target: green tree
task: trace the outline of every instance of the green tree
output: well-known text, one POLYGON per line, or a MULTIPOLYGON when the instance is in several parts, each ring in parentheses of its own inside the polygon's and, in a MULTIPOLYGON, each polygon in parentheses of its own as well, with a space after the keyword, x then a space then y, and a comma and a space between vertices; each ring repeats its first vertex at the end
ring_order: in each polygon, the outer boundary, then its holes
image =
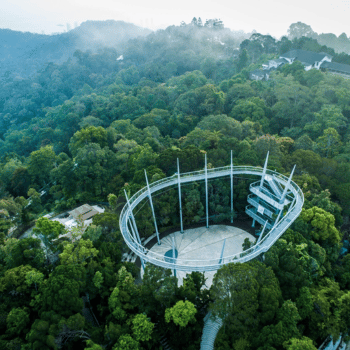
POLYGON ((186 300, 185 302, 181 300, 180 300, 171 308, 166 309, 165 312, 165 319, 168 324, 171 320, 175 323, 175 324, 181 327, 186 327, 190 321, 195 321, 195 315, 197 311, 195 307, 191 302, 186 300))
POLYGON ((103 350, 103 347, 97 344, 95 344, 92 340, 88 340, 87 339, 86 344, 85 350, 103 350))
POLYGON ((46 256, 48 260, 48 256, 49 250, 54 251, 55 249, 54 244, 54 240, 58 238, 61 233, 62 235, 65 231, 64 225, 57 221, 52 221, 45 217, 41 217, 36 221, 36 225, 33 229, 33 233, 39 235, 46 249, 46 256))
POLYGON ((122 304, 120 298, 120 289, 117 287, 115 287, 112 292, 109 298, 108 302, 109 308, 112 314, 115 318, 116 320, 120 321, 124 320, 127 316, 126 312, 122 309, 122 304))
POLYGON ((28 326, 30 321, 30 317, 28 308, 24 307, 26 308, 13 308, 8 315, 6 320, 7 324, 7 333, 8 333, 13 336, 15 335, 19 336, 23 334, 27 333, 28 330, 27 327, 28 326))
POLYGON ((229 114, 234 106, 235 106, 238 101, 243 100, 242 101, 251 97, 256 96, 256 93, 251 86, 252 85, 248 82, 244 83, 233 83, 233 84, 228 91, 226 96, 225 105, 225 111, 228 115, 229 114))
POLYGON ((139 306, 142 311, 148 315, 159 317, 163 317, 166 308, 168 308, 176 302, 177 279, 171 275, 171 270, 162 268, 151 264, 147 264, 144 271, 143 280, 140 292, 140 302, 139 306))
POLYGON ((129 335, 122 335, 119 339, 118 343, 117 343, 114 345, 112 350, 138 350, 139 348, 139 343, 135 340, 129 335))
POLYGON ((36 270, 28 265, 24 265, 26 266, 21 265, 21 266, 6 270, 4 274, 0 279, 0 292, 4 293, 11 296, 16 299, 19 304, 28 304, 28 300, 30 293, 31 295, 31 290, 26 283, 26 277, 28 273, 32 271, 36 272, 36 270), (20 294, 21 296, 20 301, 16 296, 20 294))
POLYGON ((254 143, 255 148, 257 153, 259 157, 263 159, 267 154, 268 151, 271 158, 279 158, 281 157, 280 146, 277 138, 274 136, 267 134, 268 135, 263 135, 257 138, 256 139, 254 143))
POLYGON ((245 238, 243 243, 242 245, 243 251, 248 250, 252 245, 253 247, 253 243, 248 239, 250 238, 245 238))
POLYGON ((260 324, 265 324, 272 321, 278 308, 281 297, 278 281, 271 268, 268 268, 258 261, 251 261, 244 264, 236 263, 238 264, 230 263, 220 268, 214 277, 211 291, 211 295, 214 301, 211 306, 212 314, 219 316, 227 324, 231 324, 238 334, 244 334, 248 332, 254 332, 260 324))
POLYGON ((230 116, 242 122, 242 121, 249 120, 255 122, 259 122, 263 127, 266 132, 269 128, 269 120, 266 116, 268 109, 265 103, 265 101, 260 98, 256 97, 250 97, 252 98, 238 100, 237 104, 235 105, 230 114, 230 116))
POLYGON ((231 118, 223 114, 219 115, 212 115, 205 117, 198 123, 197 127, 203 130, 216 131, 220 132, 223 135, 229 137, 235 137, 241 140, 242 132, 242 128, 240 124, 237 120, 231 118))
POLYGON ((144 129, 147 127, 156 126, 164 136, 167 132, 167 124, 170 117, 170 112, 167 110, 155 108, 150 111, 152 112, 143 115, 134 120, 133 123, 136 127, 140 129, 144 129))
POLYGON ((40 193, 37 192, 34 188, 30 188, 27 194, 29 198, 30 209, 34 212, 36 213, 40 213, 42 210, 43 209, 41 203, 42 203, 40 193))
POLYGON ((36 350, 57 350, 58 348, 55 342, 55 337, 59 334, 59 329, 58 324, 62 317, 54 312, 52 311, 42 313, 40 319, 36 319, 32 325, 30 330, 25 337, 29 344, 31 349, 36 350))
POLYGON ((345 333, 348 328, 349 328, 350 322, 350 312, 349 314, 350 308, 350 294, 349 292, 345 292, 340 299, 341 307, 340 316, 342 330, 343 328, 345 333))
POLYGON ((180 96, 177 100, 175 106, 176 110, 180 112, 184 113, 188 115, 193 115, 201 117, 212 114, 218 114, 223 111, 224 99, 224 92, 218 91, 215 86, 211 84, 207 84, 207 85, 185 93, 180 96))
POLYGON ((298 308, 300 316, 302 320, 310 316, 310 315, 314 308, 312 297, 312 295, 309 288, 307 287, 302 287, 300 291, 299 296, 296 301, 296 304, 298 308))
POLYGON ((331 128, 335 129, 339 133, 344 134, 346 129, 347 124, 347 120, 342 113, 340 107, 333 105, 323 105, 321 110, 319 113, 315 113, 314 121, 305 125, 304 130, 309 131, 314 138, 320 136, 325 129, 331 128))
POLYGON ((30 176, 26 167, 19 167, 21 168, 16 168, 12 174, 9 185, 9 192, 15 196, 25 196, 28 190, 28 188, 31 182, 30 176))
POLYGON ((68 198, 73 199, 76 193, 77 189, 77 183, 78 179, 74 171, 77 165, 74 160, 69 158, 65 153, 61 153, 58 157, 59 157, 58 165, 51 171, 50 175, 55 185, 51 187, 51 191, 56 199, 63 200, 61 199, 68 198))
POLYGON ((23 166, 22 162, 17 158, 11 158, 5 163, 4 163, 0 172, 0 179, 1 179, 4 186, 7 187, 9 186, 11 179, 15 171, 23 166))
POLYGON ((128 171, 129 167, 130 167, 129 160, 132 154, 136 153, 139 149, 140 147, 135 140, 128 140, 120 139, 114 146, 115 149, 117 153, 116 154, 116 159, 118 163, 118 170, 123 171, 128 171))
POLYGON ((108 186, 107 186, 115 174, 116 168, 117 166, 115 154, 107 147, 101 148, 99 144, 93 143, 88 143, 78 149, 74 159, 76 166, 74 169, 74 175, 77 179, 76 186, 78 190, 78 194, 76 198, 85 201, 92 197, 93 198, 108 194, 108 186))
POLYGON ((81 311, 83 307, 83 302, 80 295, 84 288, 86 283, 86 271, 81 265, 61 265, 56 267, 49 277, 41 286, 40 304, 38 306, 43 311, 51 310, 65 317, 68 317, 81 311))
POLYGON ((312 37, 315 33, 310 26, 300 21, 296 23, 292 23, 288 29, 288 36, 291 40, 296 38, 300 38, 302 36, 312 37))
POLYGON ((334 216, 330 213, 320 208, 316 207, 310 208, 302 211, 301 217, 304 222, 308 223, 309 227, 309 233, 313 239, 317 242, 321 242, 327 240, 333 244, 339 243, 341 239, 341 235, 334 225, 335 225, 335 220, 334 216))
POLYGON ((339 135, 337 131, 333 128, 328 128, 323 131, 323 135, 319 137, 316 141, 316 148, 322 156, 324 156, 328 158, 332 158, 338 154, 342 145, 342 143, 339 135))
POLYGON ((313 344, 313 343, 312 339, 306 337, 300 338, 302 339, 294 338, 290 339, 289 341, 284 344, 284 346, 286 349, 287 350, 317 350, 317 349, 313 344))
POLYGON ((154 152, 151 147, 147 144, 138 149, 140 150, 132 156, 133 160, 133 165, 135 170, 142 170, 147 168, 147 167, 155 164, 158 157, 157 153, 154 152))
POLYGON ((32 270, 33 271, 28 271, 28 273, 26 275, 26 279, 25 281, 28 286, 31 286, 33 283, 37 292, 38 289, 38 285, 39 287, 42 283, 44 279, 44 274, 38 271, 32 270))
POLYGON ((310 316, 308 326, 310 333, 310 337, 315 340, 325 339, 328 335, 332 335, 333 339, 337 339, 343 330, 343 326, 340 315, 342 305, 341 304, 341 298, 344 293, 340 289, 338 283, 335 282, 325 277, 318 285, 311 289, 314 306, 314 309, 310 316))
POLYGON ((288 300, 283 303, 281 307, 277 312, 277 321, 282 322, 285 328, 286 335, 287 339, 294 337, 299 337, 300 333, 297 327, 298 323, 301 319, 296 305, 292 301, 288 300))
POLYGON ((247 66, 248 66, 249 60, 249 58, 248 53, 246 49, 242 49, 244 50, 241 50, 239 55, 237 63, 236 62, 237 70, 238 72, 243 71, 241 70, 247 66))
POLYGON ((272 109, 275 113, 275 117, 271 120, 270 124, 273 131, 280 132, 284 127, 291 128, 298 126, 301 119, 310 106, 310 93, 307 87, 303 86, 290 75, 286 77, 278 77, 275 89, 275 94, 278 100, 274 105, 272 109))
POLYGON ((85 266, 89 260, 97 256, 99 252, 95 247, 94 249, 93 243, 89 240, 80 239, 77 245, 70 243, 66 244, 63 251, 59 256, 60 258, 61 264, 70 265, 80 265, 85 266))
POLYGON ((39 187, 49 183, 49 179, 50 171, 54 168, 56 157, 55 153, 52 146, 44 146, 40 150, 34 151, 30 154, 28 168, 28 173, 32 178, 32 182, 38 183, 39 187))
POLYGON ((4 226, 8 226, 9 218, 11 222, 11 226, 15 225, 26 224, 28 220, 26 213, 25 206, 28 204, 24 197, 18 197, 14 199, 13 197, 3 197, 0 201, 0 215, 8 222, 4 226))
POLYGON ((96 288, 100 289, 103 283, 103 276, 101 272, 100 271, 96 271, 95 276, 94 274, 93 282, 96 288))
POLYGON ((16 267, 22 265, 30 265, 36 268, 41 268, 43 265, 45 259, 45 255, 42 249, 40 239, 30 237, 17 240, 19 239, 10 238, 6 240, 3 245, 0 245, 0 257, 2 257, 6 264, 8 268, 16 267))
POLYGON ((194 90, 195 89, 203 86, 206 84, 207 80, 203 73, 198 70, 196 70, 191 72, 187 72, 178 77, 174 77, 168 80, 167 85, 175 88, 178 95, 182 94, 190 90, 194 90))
POLYGON ((200 193, 197 184, 193 184, 193 185, 185 189, 184 188, 183 195, 184 199, 183 210, 183 217, 184 223, 198 222, 204 214, 204 207, 200 199, 200 193))
POLYGON ((2 209, 0 211, 0 233, 4 235, 4 237, 7 236, 9 230, 13 224, 9 218, 9 215, 7 211, 8 210, 2 209))
POLYGON ((280 238, 280 240, 266 253, 265 260, 266 265, 272 268, 279 281, 284 299, 290 299, 294 300, 296 299, 301 288, 311 284, 311 273, 312 269, 311 264, 311 259, 306 251, 307 245, 305 244, 297 245, 280 238))
POLYGON ((151 339, 152 332, 154 327, 154 323, 150 322, 146 315, 142 314, 138 314, 133 318, 132 322, 132 326, 133 334, 136 340, 139 341, 147 341, 151 339))
POLYGON ((313 147, 314 142, 312 140, 308 135, 305 134, 296 139, 295 144, 295 148, 297 149, 308 150, 312 150, 314 146, 313 147))
POLYGON ((102 149, 108 145, 108 140, 107 131, 103 127, 99 126, 99 127, 90 126, 86 128, 76 132, 71 139, 69 146, 70 151, 74 157, 77 153, 78 149, 90 143, 94 143, 99 144, 102 149))

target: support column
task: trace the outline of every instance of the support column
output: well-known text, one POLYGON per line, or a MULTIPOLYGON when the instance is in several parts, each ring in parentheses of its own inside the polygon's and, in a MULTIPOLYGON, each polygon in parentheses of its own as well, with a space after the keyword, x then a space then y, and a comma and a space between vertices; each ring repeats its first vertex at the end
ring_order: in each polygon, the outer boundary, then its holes
POLYGON ((222 264, 223 257, 225 246, 226 239, 225 237, 223 244, 222 251, 221 252, 219 264, 222 264))
POLYGON ((129 216, 130 222, 129 220, 126 222, 130 223, 130 230, 134 239, 135 242, 138 242, 137 237, 135 233, 134 226, 133 228, 132 218, 130 214, 129 216))
POLYGON ((142 245, 141 242, 137 229, 134 223, 133 222, 131 215, 130 217, 131 219, 130 224, 131 230, 134 237, 134 239, 136 235, 136 237, 135 241, 140 245, 142 245))
POLYGON ((269 155, 269 151, 268 150, 267 154, 263 170, 263 172, 260 183, 260 187, 264 186, 263 185, 266 172, 267 168, 268 159, 269 155))
POLYGON ((145 271, 145 267, 144 260, 140 257, 141 264, 144 271, 145 271))
POLYGON ((231 223, 233 223, 233 158, 232 149, 231 151, 231 171, 230 175, 231 189, 231 223))
MULTIPOLYGON (((175 240, 173 235, 172 238, 172 246, 173 254, 172 252, 173 259, 173 263, 175 266, 176 261, 175 246, 175 240)), ((174 275, 176 278, 176 270, 174 267, 174 275)))
POLYGON ((209 228, 209 216, 208 199, 208 186, 207 169, 207 154, 205 154, 205 183, 206 201, 206 228, 209 228))
POLYGON ((283 214, 283 209, 281 209, 274 224, 275 227, 278 223, 280 219, 282 212, 283 214))
MULTIPOLYGON (((136 242, 135 233, 135 232, 132 221, 131 220, 130 225, 133 236, 136 242)), ((144 260, 139 256, 143 269, 145 269, 145 267, 144 260)), ((141 246, 141 242, 139 236, 138 239, 139 243, 141 246)), ((131 219, 131 216, 130 217, 131 219)))
POLYGON ((180 233, 184 234, 183 227, 182 208, 181 190, 180 170, 179 165, 179 160, 177 157, 177 167, 178 181, 178 185, 179 201, 180 219, 180 233))
POLYGON ((296 201, 296 197, 295 196, 292 202, 291 207, 293 207, 296 201))
POLYGON ((155 215, 153 204, 151 193, 150 189, 147 175, 146 170, 144 170, 145 174, 146 182, 148 191, 148 195, 151 207, 154 223, 155 228, 157 237, 158 245, 162 244, 160 242, 158 228, 155 215))
MULTIPOLYGON (((142 246, 139 234, 136 223, 128 197, 126 192, 124 188, 124 193, 127 201, 128 207, 130 211, 129 217, 131 218, 130 225, 133 237, 134 237, 135 241, 136 241, 136 239, 140 246, 140 250, 142 247, 142 246)), ((143 269, 145 269, 145 266, 144 261, 141 256, 139 256, 143 269)))
POLYGON ((134 234, 136 234, 137 240, 140 245, 141 245, 141 242, 139 234, 136 223, 132 210, 127 194, 124 188, 124 191, 128 206, 130 211, 131 223, 131 224, 135 231, 134 234))
POLYGON ((255 219, 253 219, 252 226, 253 227, 255 227, 255 219))
POLYGON ((294 166, 291 173, 289 178, 288 179, 287 183, 282 194, 280 203, 283 203, 288 190, 290 186, 291 180, 295 170, 296 166, 295 164, 294 166))
POLYGON ((259 242, 261 241, 263 235, 268 221, 266 221, 262 230, 258 239, 256 243, 256 245, 260 243, 259 242))

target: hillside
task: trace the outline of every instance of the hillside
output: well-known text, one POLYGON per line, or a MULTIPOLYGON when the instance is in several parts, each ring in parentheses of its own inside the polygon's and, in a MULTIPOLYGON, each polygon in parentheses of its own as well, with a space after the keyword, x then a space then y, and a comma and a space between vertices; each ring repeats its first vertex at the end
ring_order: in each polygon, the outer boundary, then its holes
MULTIPOLYGON (((223 319, 223 326, 216 337, 215 350, 316 350, 330 335, 335 340, 350 330, 350 80, 321 69, 307 69, 297 60, 273 71, 268 80, 252 81, 248 73, 289 50, 304 50, 330 54, 333 62, 350 59, 308 37, 275 39, 269 35, 232 32, 216 21, 200 25, 194 21, 141 36, 113 33, 113 25, 104 24, 102 33, 111 33, 101 38, 98 23, 88 23, 66 34, 54 37, 27 34, 27 42, 19 35, 17 43, 6 47, 7 53, 18 58, 16 66, 40 67, 31 77, 8 73, 0 82, 0 349, 112 350, 139 349, 158 350, 165 344, 174 350, 199 350, 204 318, 209 311, 223 319), (150 184, 175 175, 178 160, 181 174, 208 168, 210 173, 228 164, 261 167, 269 153, 268 169, 289 177, 293 168, 293 179, 304 194, 303 210, 298 218, 271 248, 248 263, 222 261, 210 289, 203 274, 196 272, 186 275, 180 287, 170 271, 147 263, 140 283, 140 260, 126 247, 119 224, 121 210, 129 198, 146 186, 145 170, 150 184), (104 206, 105 212, 94 215, 88 228, 80 221, 73 227, 69 212, 92 214, 83 204, 104 206), (25 57, 18 52, 28 43, 36 43, 25 48, 25 57), (23 236, 32 227, 33 236, 23 236), (64 221, 50 220, 57 215, 64 221), (49 58, 57 61, 46 64, 49 58)), ((271 231, 261 220, 277 226, 287 215, 294 202, 289 191, 282 210, 277 211, 269 204, 284 202, 268 177, 262 182, 276 193, 265 203, 252 197, 250 189, 261 185, 261 177, 235 173, 232 177, 181 182, 181 197, 177 185, 154 192, 133 209, 132 237, 156 245, 155 230, 168 240, 183 225, 180 246, 192 251, 187 242, 189 228, 208 225, 242 226, 254 236, 235 246, 246 251, 271 231), (253 228, 249 212, 261 216, 253 228)), ((222 238, 215 234, 218 251, 223 252, 231 245, 222 238)), ((207 254, 213 255, 204 236, 199 235, 207 254)))
POLYGON ((6 29, 0 29, 0 77, 7 71, 13 76, 18 75, 22 77, 26 77, 40 69, 46 64, 50 62, 57 63, 61 63, 72 57, 76 50, 80 50, 84 51, 89 50, 95 52, 104 47, 122 49, 126 42, 130 39, 150 34, 151 30, 139 27, 133 24, 120 21, 108 20, 110 21, 88 21, 83 23, 78 27, 66 33, 54 35, 46 35, 18 32, 6 29))
POLYGON ((350 54, 350 38, 344 32, 338 36, 332 33, 318 33, 313 30, 310 25, 306 24, 302 22, 297 22, 292 24, 291 24, 288 30, 288 37, 290 40, 297 39, 304 37, 315 39, 321 45, 325 45, 333 49, 337 53, 341 53, 350 54))

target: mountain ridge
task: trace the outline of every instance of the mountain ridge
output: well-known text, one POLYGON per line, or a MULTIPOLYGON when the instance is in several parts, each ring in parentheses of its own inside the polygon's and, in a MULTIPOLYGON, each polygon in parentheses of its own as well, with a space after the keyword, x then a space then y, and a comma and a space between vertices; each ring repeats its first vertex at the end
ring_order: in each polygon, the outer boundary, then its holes
POLYGON ((109 20, 107 21, 89 21, 83 22, 80 26, 62 34, 53 34, 49 35, 26 32, 13 31, 9 29, 0 29, 0 76, 6 73, 25 77, 34 73, 41 68, 43 64, 51 62, 56 63, 61 63, 72 57, 76 50, 88 51, 86 50, 95 51, 104 47, 109 47, 121 49, 128 40, 142 36, 146 36, 152 32, 151 30, 137 26, 133 24, 122 21, 109 20))

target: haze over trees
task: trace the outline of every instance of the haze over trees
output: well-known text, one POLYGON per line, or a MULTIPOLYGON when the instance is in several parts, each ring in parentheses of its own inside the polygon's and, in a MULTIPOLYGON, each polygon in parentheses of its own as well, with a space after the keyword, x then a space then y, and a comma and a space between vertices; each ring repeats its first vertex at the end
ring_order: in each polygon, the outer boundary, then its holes
MULTIPOLYGON (((19 71, 2 74, 0 94, 0 349, 161 349, 165 340, 172 349, 199 349, 204 317, 209 311, 222 317, 224 324, 217 337, 215 349, 282 350, 316 349, 330 334, 336 340, 340 334, 347 334, 350 326, 350 256, 346 250, 349 246, 350 184, 350 81, 327 72, 312 70, 306 72, 301 64, 296 62, 272 73, 268 81, 249 81, 249 71, 291 49, 302 49, 332 54, 335 60, 347 62, 350 57, 305 36, 311 30, 302 25, 291 26, 289 36, 277 40, 268 35, 233 33, 218 19, 206 20, 195 18, 191 22, 132 39, 121 46, 92 51, 74 50, 73 58, 44 64, 51 46, 43 46, 33 75, 23 75, 17 60, 12 60, 19 71), (301 216, 264 256, 245 264, 230 264, 217 271, 212 288, 206 289, 204 276, 199 273, 188 274, 180 288, 171 271, 148 264, 140 281, 138 265, 122 261, 127 250, 119 229, 119 214, 125 202, 124 189, 129 196, 145 186, 144 168, 150 182, 174 175, 179 157, 181 173, 202 169, 206 153, 209 167, 220 167, 229 164, 232 149, 234 165, 262 166, 268 150, 270 154, 269 167, 286 175, 296 163, 294 178, 304 193, 305 203, 301 216), (65 228, 42 216, 51 212, 62 213, 86 202, 106 205, 106 212, 93 217, 93 223, 77 241, 61 236, 65 228), (31 226, 36 235, 18 239, 31 226)), ((175 188, 153 197, 160 232, 179 229, 178 200, 175 188)), ((184 225, 199 224, 205 213, 204 186, 200 182, 184 186, 182 194, 184 225)), ((211 223, 226 223, 230 216, 230 183, 225 180, 212 180, 209 184, 211 223)), ((234 183, 234 216, 243 220, 250 180, 241 178, 234 183)), ((155 233, 150 206, 142 206, 135 215, 141 237, 146 238, 155 233)))
MULTIPOLYGON (((288 37, 290 40, 302 38, 303 36, 317 40, 319 44, 327 46, 333 49, 337 53, 342 53, 349 54, 350 50, 350 40, 346 33, 343 33, 338 36, 332 33, 318 33, 314 31, 310 26, 302 22, 298 22, 290 25, 288 32, 288 37)), ((344 58, 347 56, 343 54, 344 58)))

